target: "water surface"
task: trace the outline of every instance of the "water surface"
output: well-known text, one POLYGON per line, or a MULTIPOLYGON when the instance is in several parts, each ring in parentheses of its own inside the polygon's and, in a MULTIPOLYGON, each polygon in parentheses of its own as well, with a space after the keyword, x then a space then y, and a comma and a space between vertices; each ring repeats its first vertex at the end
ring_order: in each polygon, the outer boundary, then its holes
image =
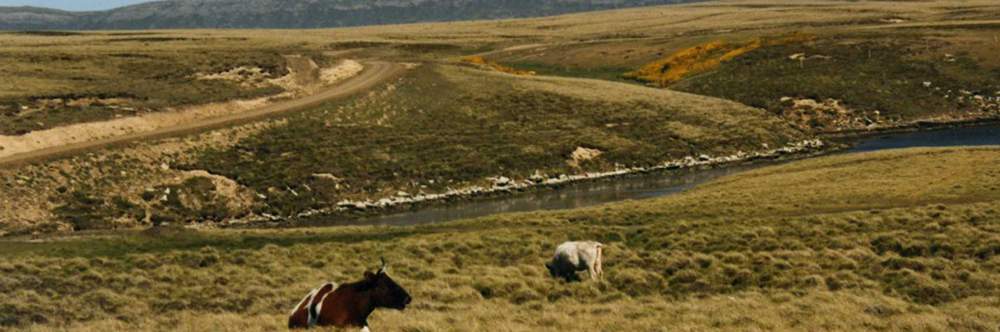
MULTIPOLYGON (((720 177, 782 163, 778 161, 764 161, 751 164, 712 169, 687 169, 604 180, 573 183, 549 190, 545 189, 487 199, 480 199, 430 206, 414 211, 350 220, 339 220, 332 217, 318 219, 308 224, 369 225, 403 226, 474 218, 503 213, 572 209, 631 199, 635 200, 675 194, 720 177)), ((897 134, 864 139, 858 142, 855 147, 840 153, 856 153, 916 147, 981 146, 1000 145, 1000 124, 991 126, 958 128, 897 134)))

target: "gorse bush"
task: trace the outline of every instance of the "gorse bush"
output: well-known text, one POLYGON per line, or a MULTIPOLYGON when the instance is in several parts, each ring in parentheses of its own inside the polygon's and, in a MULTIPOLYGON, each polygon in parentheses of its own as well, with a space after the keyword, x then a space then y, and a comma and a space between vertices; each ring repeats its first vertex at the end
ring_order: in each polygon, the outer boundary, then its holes
POLYGON ((751 40, 739 43, 729 43, 722 41, 716 41, 685 49, 671 55, 665 59, 649 64, 638 70, 622 74, 623 77, 649 83, 661 87, 665 87, 680 81, 686 77, 718 69, 724 63, 732 60, 744 54, 763 47, 777 46, 792 43, 800 43, 812 40, 816 36, 809 34, 796 33, 788 36, 764 38, 758 37, 751 40))

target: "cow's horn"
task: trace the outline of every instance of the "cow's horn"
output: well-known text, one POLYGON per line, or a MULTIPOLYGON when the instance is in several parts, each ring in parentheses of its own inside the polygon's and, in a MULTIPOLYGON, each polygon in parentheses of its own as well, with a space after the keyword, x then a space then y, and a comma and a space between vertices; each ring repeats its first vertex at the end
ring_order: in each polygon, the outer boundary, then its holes
POLYGON ((381 261, 381 265, 380 269, 385 269, 387 265, 386 261, 384 257, 380 257, 381 261))

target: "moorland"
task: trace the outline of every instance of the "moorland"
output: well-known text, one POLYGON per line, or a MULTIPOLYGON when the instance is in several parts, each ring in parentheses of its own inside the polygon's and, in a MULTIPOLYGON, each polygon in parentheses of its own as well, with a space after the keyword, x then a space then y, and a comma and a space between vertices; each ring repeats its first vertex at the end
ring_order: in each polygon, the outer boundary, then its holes
POLYGON ((1000 178, 996 147, 916 149, 812 158, 726 177, 674 196, 610 204, 578 210, 507 214, 424 226, 292 228, 298 220, 333 213, 354 217, 387 212, 370 203, 496 186, 501 178, 511 183, 537 183, 572 176, 765 154, 808 140, 994 119, 1000 114, 1000 46, 996 38, 1000 6, 990 1, 870 2, 749 0, 643 8, 529 19, 435 23, 319 30, 176 30, 0 33, 0 255, 0 329, 37 331, 272 330, 283 328, 286 311, 307 291, 325 280, 353 281, 385 255, 396 279, 416 298, 412 309, 375 313, 372 330, 401 331, 723 330, 934 331, 992 331, 1000 320, 997 194, 1000 178), (162 124, 204 120, 294 100, 348 84, 376 63, 394 63, 400 71, 363 92, 331 99, 322 104, 225 125, 7 162, 23 153, 160 129, 162 124), (568 283, 548 277, 542 264, 561 241, 593 238, 605 244, 605 281, 568 283))

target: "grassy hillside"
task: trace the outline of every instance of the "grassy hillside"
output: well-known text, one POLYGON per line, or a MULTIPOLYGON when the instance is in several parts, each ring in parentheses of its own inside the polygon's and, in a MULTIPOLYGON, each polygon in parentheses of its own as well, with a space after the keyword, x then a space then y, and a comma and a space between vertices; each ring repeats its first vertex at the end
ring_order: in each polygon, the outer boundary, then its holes
POLYGON ((285 90, 279 86, 268 84, 244 85, 228 80, 199 80, 197 76, 224 72, 241 66, 261 68, 264 75, 274 79, 288 74, 287 63, 283 55, 297 52, 280 45, 247 46, 244 39, 165 36, 158 33, 134 34, 66 34, 8 33, 0 35, 3 44, 0 48, 0 129, 0 135, 17 135, 74 123, 97 121, 152 112, 162 112, 171 108, 238 99, 248 99, 276 94, 285 90))
MULTIPOLYGON (((965 0, 960 7, 944 2, 900 2, 888 7, 875 2, 756 0, 628 9, 533 19, 435 23, 301 31, 291 35, 279 30, 218 30, 90 32, 0 32, 0 129, 3 135, 15 135, 70 124, 166 110, 171 107, 272 95, 282 90, 275 86, 247 86, 219 80, 197 80, 191 75, 219 73, 241 67, 258 67, 273 77, 287 73, 285 55, 309 55, 321 63, 339 58, 372 58, 408 61, 449 61, 460 55, 488 52, 488 59, 543 74, 621 80, 620 75, 659 61, 685 49, 718 41, 742 43, 757 37, 781 36, 796 31, 820 35, 815 43, 762 48, 745 54, 737 61, 728 61, 712 75, 698 76, 674 89, 726 98, 781 113, 780 98, 836 98, 860 115, 854 121, 879 109, 886 119, 910 119, 978 110, 973 103, 954 100, 957 90, 980 91, 986 97, 997 88, 993 72, 999 53, 991 28, 1000 17, 1000 8, 990 0, 965 0), (835 57, 830 62, 811 58, 803 71, 796 61, 781 61, 796 52, 835 57), (886 68, 905 75, 898 82, 889 77, 865 77, 873 68, 886 68), (951 93, 952 99, 921 89, 925 80, 951 93), (809 78, 815 75, 846 84, 823 84, 809 78), (892 87, 879 94, 868 93, 873 87, 892 87), (955 62, 945 62, 945 54, 953 54, 955 62), (515 45, 515 50, 501 51, 515 45)), ((792 119, 806 129, 830 127, 821 121, 796 113, 792 119)))
POLYGON ((172 221, 226 221, 259 214, 287 216, 333 206, 345 199, 378 199, 398 194, 433 193, 485 183, 487 178, 501 175, 520 180, 537 171, 550 176, 612 169, 618 165, 643 166, 704 153, 713 156, 775 148, 817 132, 900 125, 928 119, 949 120, 997 115, 996 48, 985 20, 1000 11, 993 2, 966 1, 962 13, 928 2, 905 2, 889 8, 875 4, 817 0, 807 4, 786 0, 729 2, 561 16, 543 19, 465 22, 304 31, 291 35, 280 30, 2 33, 6 75, 0 75, 0 125, 5 135, 35 134, 3 138, 15 144, 68 140, 95 134, 46 130, 71 123, 99 121, 149 112, 168 112, 177 106, 272 95, 283 88, 221 80, 198 80, 196 74, 218 73, 244 67, 257 67, 273 77, 288 71, 288 56, 298 54, 322 64, 344 59, 374 59, 406 63, 413 68, 404 78, 371 94, 284 117, 188 137, 99 151, 95 154, 3 171, 1 196, 13 203, 0 208, 7 230, 27 225, 58 225, 86 229, 172 221), (624 72, 672 65, 667 88, 732 100, 755 108, 692 95, 642 88, 643 82, 609 84, 500 75, 457 59, 472 54, 519 70, 554 75, 621 81, 624 72), (589 161, 570 161, 577 150, 601 156, 589 161))
MULTIPOLYGON (((929 2, 906 2, 897 6, 871 8, 852 3, 816 2, 809 7, 783 2, 766 4, 746 2, 695 5, 704 15, 676 25, 700 23, 703 30, 687 31, 665 36, 638 29, 601 39, 580 38, 572 42, 556 43, 516 51, 494 53, 489 60, 549 75, 617 80, 630 79, 642 84, 722 98, 769 110, 809 132, 824 132, 902 126, 925 120, 949 121, 1000 116, 1000 82, 997 73, 1000 48, 994 32, 997 21, 981 21, 929 2), (756 8, 746 12, 759 20, 731 17, 737 8, 756 8), (815 21, 791 23, 791 12, 815 21), (836 13, 856 13, 854 19, 839 18, 836 13), (765 20, 771 24, 746 25, 765 20), (732 12, 714 12, 729 7, 732 12), (730 23, 719 22, 727 17, 730 23)), ((967 3, 963 8, 967 14, 979 13, 981 18, 1000 11, 996 6, 967 3)))
POLYGON ((310 60, 324 69, 343 59, 354 57, 430 59, 486 50, 487 44, 455 44, 444 42, 378 42, 369 35, 366 40, 330 38, 326 33, 313 32, 294 38, 286 38, 277 31, 257 32, 235 31, 161 31, 151 32, 66 32, 54 31, 0 32, 0 135, 13 136, 84 122, 98 122, 111 119, 174 111, 185 107, 266 97, 289 98, 283 92, 298 92, 281 79, 291 75, 296 82, 300 81, 294 69, 302 63, 290 59, 310 60))
MULTIPOLYGON (((175 139, 110 150, 90 156, 74 157, 43 167, 6 171, 11 189, 0 197, 48 207, 28 223, 36 227, 52 223, 88 229, 166 222, 227 221, 253 215, 292 217, 307 211, 333 208, 344 199, 379 199, 400 194, 440 193, 473 185, 491 185, 489 177, 504 176, 523 182, 537 172, 551 177, 658 164, 690 156, 722 156, 745 152, 763 151, 800 141, 806 136, 765 111, 715 99, 633 85, 598 81, 515 76, 472 65, 429 64, 411 70, 400 80, 380 86, 370 93, 268 120, 269 125, 242 134, 227 128, 184 138, 179 148, 175 139), (157 155, 135 151, 161 151, 165 145, 175 152, 157 155), (573 157, 582 148, 596 155, 573 157), (199 144, 222 139, 225 144, 199 144), (146 174, 139 179, 127 174, 146 174)), ((29 215, 23 209, 0 209, 12 216, 29 215)))
POLYGON ((181 1, 154 1, 102 11, 82 12, 67 12, 29 7, 0 7, 0 29, 14 30, 88 29, 93 30, 140 29, 307 29, 394 24, 533 17, 612 9, 698 2, 708 0, 626 0, 592 1, 552 0, 540 3, 515 0, 493 1, 467 1, 433 0, 429 1, 393 0, 373 3, 349 0, 333 0, 321 2, 305 2, 285 0, 196 0, 181 1))
POLYGON ((0 258, 0 326, 10 330, 50 331, 237 330, 257 331, 282 329, 286 311, 307 291, 325 280, 348 281, 356 278, 382 254, 389 259, 394 277, 416 298, 412 307, 404 312, 376 311, 371 328, 386 331, 458 331, 487 329, 509 331, 559 331, 587 326, 596 330, 642 330, 903 331, 992 331, 1000 320, 1000 248, 997 192, 1000 188, 1000 150, 993 148, 911 149, 907 150, 821 158, 726 177, 677 196, 570 211, 504 215, 474 220, 410 228, 345 228, 227 231, 151 231, 128 234, 91 234, 78 239, 4 240, 0 245, 6 254, 0 258), (568 283, 547 277, 542 264, 559 242, 574 239, 595 239, 605 243, 605 281, 568 283))
POLYGON ((943 115, 959 117, 994 116, 999 115, 1000 72, 995 51, 987 56, 986 50, 1000 50, 989 34, 978 31, 976 26, 969 25, 970 30, 946 28, 893 29, 888 32, 821 36, 812 41, 763 47, 726 61, 716 70, 691 77, 669 87, 677 90, 719 97, 767 109, 809 129, 822 130, 859 129, 871 124, 885 126, 943 115), (825 104, 818 107, 795 103, 806 98, 825 104))

